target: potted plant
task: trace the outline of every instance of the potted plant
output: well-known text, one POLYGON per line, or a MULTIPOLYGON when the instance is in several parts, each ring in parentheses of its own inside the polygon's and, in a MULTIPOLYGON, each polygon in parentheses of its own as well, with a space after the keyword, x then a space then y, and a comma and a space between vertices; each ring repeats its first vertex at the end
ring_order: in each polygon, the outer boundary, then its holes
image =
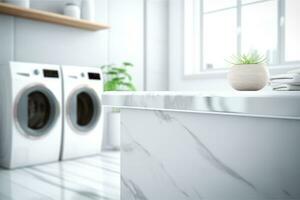
MULTIPOLYGON (((117 66, 112 64, 108 65, 105 65, 101 67, 103 72, 106 76, 106 80, 104 84, 104 90, 107 91, 135 91, 136 89, 133 83, 132 82, 132 77, 129 73, 128 70, 134 66, 131 63, 125 62, 120 66, 117 66)), ((111 110, 107 112, 107 121, 105 122, 107 125, 107 134, 108 144, 107 148, 111 149, 112 150, 119 150, 120 148, 120 110, 117 108, 112 108, 111 110)))
POLYGON ((117 66, 112 64, 102 66, 101 68, 103 72, 106 76, 106 80, 104 86, 104 91, 135 91, 136 89, 133 83, 132 82, 132 78, 128 71, 129 67, 130 68, 134 66, 132 64, 128 62, 124 62, 121 66, 117 66))
POLYGON ((234 56, 231 57, 230 61, 226 61, 233 65, 229 70, 228 76, 228 80, 231 86, 235 89, 241 91, 256 91, 261 89, 265 87, 268 82, 269 78, 269 72, 266 63, 267 59, 265 56, 260 54, 256 51, 252 51, 251 53, 234 56))

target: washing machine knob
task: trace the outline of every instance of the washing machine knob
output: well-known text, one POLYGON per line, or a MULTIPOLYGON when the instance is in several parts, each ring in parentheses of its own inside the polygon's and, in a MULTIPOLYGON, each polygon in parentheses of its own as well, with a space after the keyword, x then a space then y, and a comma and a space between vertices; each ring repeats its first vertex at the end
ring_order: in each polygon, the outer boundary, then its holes
POLYGON ((39 75, 39 70, 37 69, 35 69, 33 73, 36 75, 39 75))
POLYGON ((83 79, 85 76, 85 75, 82 71, 81 76, 83 79))

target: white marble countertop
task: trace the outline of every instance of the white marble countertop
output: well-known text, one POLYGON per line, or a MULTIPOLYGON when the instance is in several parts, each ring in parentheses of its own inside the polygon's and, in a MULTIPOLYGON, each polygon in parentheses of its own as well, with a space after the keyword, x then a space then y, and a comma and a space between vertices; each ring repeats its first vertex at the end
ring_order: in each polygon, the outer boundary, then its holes
POLYGON ((231 92, 105 92, 103 95, 103 105, 110 107, 150 109, 173 110, 195 112, 213 112, 237 114, 258 115, 275 117, 300 118, 300 92, 265 91, 251 92, 236 92, 231 92))

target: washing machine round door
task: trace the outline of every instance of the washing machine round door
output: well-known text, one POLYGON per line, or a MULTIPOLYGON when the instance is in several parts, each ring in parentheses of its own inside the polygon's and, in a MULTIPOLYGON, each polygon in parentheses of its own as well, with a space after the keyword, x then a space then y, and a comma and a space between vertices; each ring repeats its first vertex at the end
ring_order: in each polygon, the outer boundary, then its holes
POLYGON ((98 96, 94 90, 90 88, 86 87, 85 87, 75 90, 69 97, 67 103, 67 118, 70 125, 77 133, 85 133, 91 130, 95 127, 99 120, 101 113, 101 102, 98 96))
POLYGON ((51 129, 54 125, 56 120, 59 113, 59 106, 57 101, 54 95, 50 90, 45 87, 41 85, 37 85, 23 90, 20 94, 17 100, 15 105, 16 117, 16 121, 20 128, 22 132, 26 136, 33 138, 38 138, 47 135, 51 129))

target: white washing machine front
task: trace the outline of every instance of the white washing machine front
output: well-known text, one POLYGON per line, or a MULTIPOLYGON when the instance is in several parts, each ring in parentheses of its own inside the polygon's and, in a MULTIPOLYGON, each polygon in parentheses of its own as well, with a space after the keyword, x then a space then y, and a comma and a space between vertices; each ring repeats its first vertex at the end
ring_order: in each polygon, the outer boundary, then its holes
POLYGON ((67 66, 62 66, 63 77, 64 105, 64 113, 63 142, 63 147, 61 157, 62 160, 75 158, 94 155, 100 153, 102 144, 102 136, 103 123, 102 110, 101 97, 103 89, 103 83, 100 69, 91 67, 67 66))
POLYGON ((61 146, 62 128, 62 78, 59 66, 44 64, 15 62, 11 62, 2 66, 0 77, 4 84, 0 86, 0 95, 2 98, 2 103, 0 103, 0 113, 7 118, 0 120, 0 165, 6 168, 15 168, 57 161, 59 160, 61 146))

